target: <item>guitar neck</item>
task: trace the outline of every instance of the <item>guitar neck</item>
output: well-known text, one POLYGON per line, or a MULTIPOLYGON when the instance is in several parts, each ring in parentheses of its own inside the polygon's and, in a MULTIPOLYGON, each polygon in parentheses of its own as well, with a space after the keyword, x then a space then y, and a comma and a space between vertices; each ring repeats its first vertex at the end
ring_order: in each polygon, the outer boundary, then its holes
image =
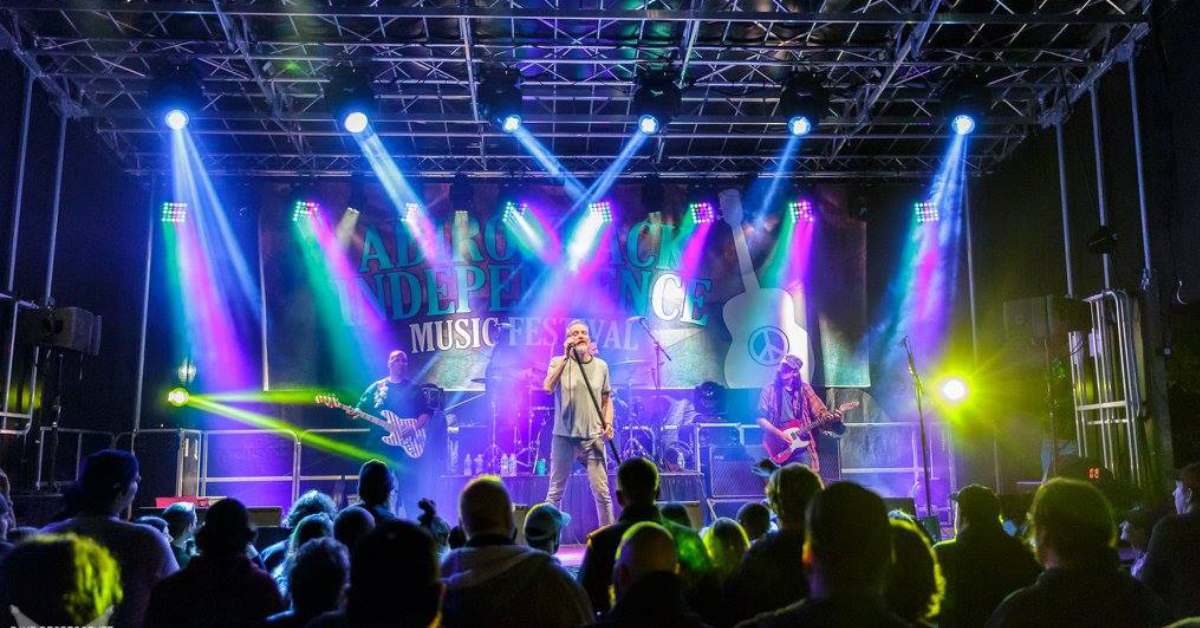
POLYGON ((381 427, 388 427, 388 422, 357 408, 339 403, 338 402, 337 407, 350 415, 367 421, 381 427))
POLYGON ((736 225, 730 223, 742 278, 747 291, 751 291, 759 289, 759 284, 743 229, 740 224, 736 225))

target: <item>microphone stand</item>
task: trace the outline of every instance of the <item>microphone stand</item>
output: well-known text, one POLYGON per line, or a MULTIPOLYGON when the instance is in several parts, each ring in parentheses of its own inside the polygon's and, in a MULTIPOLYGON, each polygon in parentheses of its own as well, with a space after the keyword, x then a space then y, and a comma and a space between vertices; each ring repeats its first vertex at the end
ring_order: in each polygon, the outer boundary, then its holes
MULTIPOLYGON (((574 346, 571 351, 582 375, 584 379, 586 388, 603 425, 606 421, 601 406, 591 386, 578 351, 574 346)), ((616 435, 615 425, 613 428, 613 439, 608 441, 609 448, 617 464, 620 465, 622 462, 619 452, 614 442, 616 435)), ((602 433, 601 438, 605 438, 602 433)))
POLYGON ((926 519, 935 518, 932 506, 929 452, 928 447, 925 416, 923 410, 924 387, 916 367, 909 339, 906 335, 901 343, 906 352, 909 373, 913 382, 919 421, 926 513, 926 519))
POLYGON ((645 317, 639 317, 638 322, 647 334, 655 349, 655 356, 654 369, 652 373, 652 378, 656 392, 661 392, 661 371, 664 363, 663 361, 664 357, 667 361, 673 361, 670 355, 656 337, 651 329, 647 325, 645 317))

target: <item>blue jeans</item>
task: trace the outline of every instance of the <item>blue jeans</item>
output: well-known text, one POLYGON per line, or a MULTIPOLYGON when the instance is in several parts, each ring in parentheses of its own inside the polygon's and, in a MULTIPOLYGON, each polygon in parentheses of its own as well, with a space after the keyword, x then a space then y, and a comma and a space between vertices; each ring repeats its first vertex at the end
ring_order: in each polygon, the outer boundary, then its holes
POLYGON ((598 524, 602 527, 612 524, 614 520, 613 510, 607 475, 605 443, 604 438, 588 439, 580 439, 554 435, 551 443, 549 488, 546 501, 561 509, 561 501, 575 461, 585 464, 587 475, 596 506, 598 524))

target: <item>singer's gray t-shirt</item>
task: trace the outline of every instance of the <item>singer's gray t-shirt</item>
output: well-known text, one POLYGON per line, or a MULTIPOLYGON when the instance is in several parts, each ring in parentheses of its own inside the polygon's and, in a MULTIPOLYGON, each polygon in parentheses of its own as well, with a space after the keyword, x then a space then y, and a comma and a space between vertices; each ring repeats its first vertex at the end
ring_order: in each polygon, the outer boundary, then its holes
MULTIPOLYGON (((603 409, 603 395, 610 393, 609 372, 607 363, 597 356, 582 365, 595 396, 595 404, 589 395, 580 365, 572 359, 566 366, 554 390, 555 415, 553 435, 584 439, 592 439, 600 437, 602 430, 601 416, 596 412, 596 403, 603 409)), ((549 368, 552 372, 564 358, 560 355, 551 359, 549 368)))

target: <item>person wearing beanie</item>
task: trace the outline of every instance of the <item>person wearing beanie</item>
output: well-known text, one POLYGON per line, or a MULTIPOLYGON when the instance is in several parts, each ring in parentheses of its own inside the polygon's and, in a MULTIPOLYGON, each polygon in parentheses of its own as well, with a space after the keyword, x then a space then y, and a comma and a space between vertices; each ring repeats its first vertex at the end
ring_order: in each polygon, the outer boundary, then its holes
POLYGON ((137 458, 128 451, 109 449, 94 453, 84 460, 78 481, 72 491, 79 510, 74 516, 46 527, 42 532, 54 534, 72 533, 92 539, 109 551, 119 564, 124 598, 116 608, 111 620, 115 627, 141 627, 151 591, 157 582, 178 570, 178 565, 165 537, 152 528, 121 520, 122 515, 129 509, 136 495, 141 477, 137 458))

